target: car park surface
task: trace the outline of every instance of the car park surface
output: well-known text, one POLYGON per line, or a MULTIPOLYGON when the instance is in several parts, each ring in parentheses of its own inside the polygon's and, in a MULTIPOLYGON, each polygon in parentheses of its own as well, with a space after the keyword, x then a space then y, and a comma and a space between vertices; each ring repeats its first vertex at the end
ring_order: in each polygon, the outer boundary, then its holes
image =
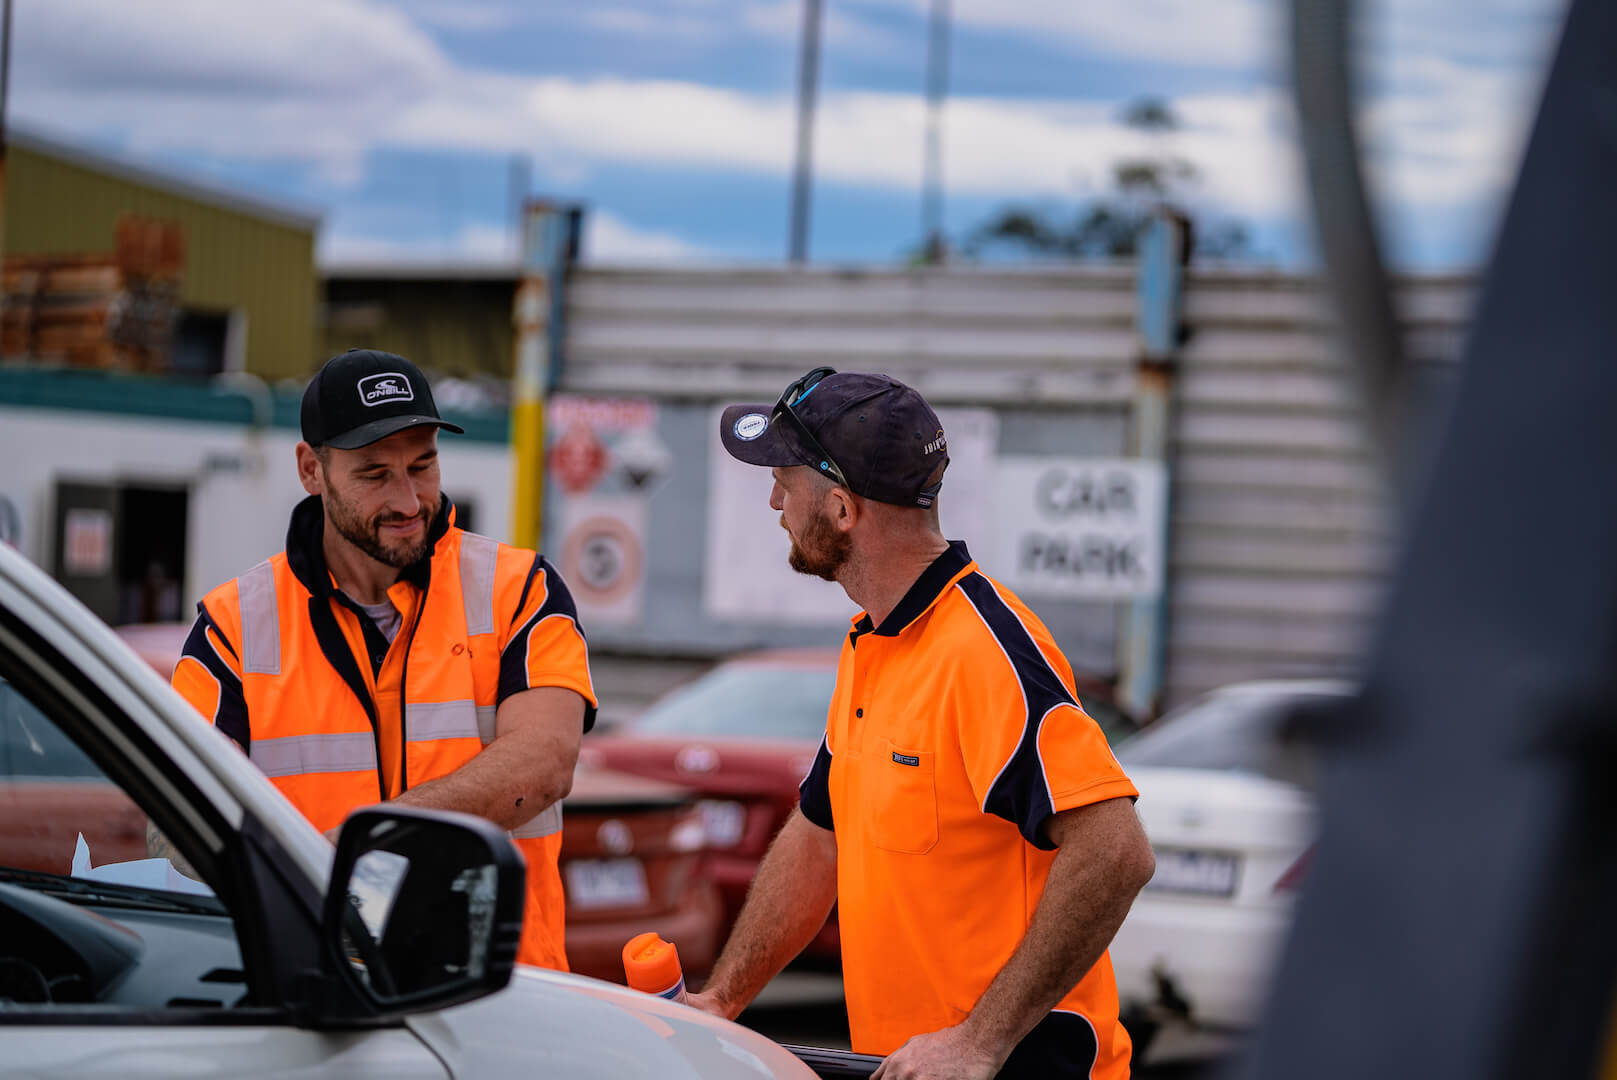
MULTIPOLYGON (((198 719, 187 703, 78 602, 14 551, 0 545, 0 673, 28 730, 53 726, 162 830, 216 897, 180 895, 164 888, 100 882, 12 867, 0 876, 0 997, 0 1056, 7 1068, 38 1077, 238 1073, 246 1062, 259 1071, 302 1076, 794 1077, 815 1075, 797 1057, 754 1032, 675 1004, 578 975, 510 968, 521 917, 521 859, 505 835, 479 818, 385 806, 351 815, 334 850, 231 743, 198 719), (417 887, 440 870, 451 887, 417 887)), ((109 860, 91 849, 97 869, 109 860)))

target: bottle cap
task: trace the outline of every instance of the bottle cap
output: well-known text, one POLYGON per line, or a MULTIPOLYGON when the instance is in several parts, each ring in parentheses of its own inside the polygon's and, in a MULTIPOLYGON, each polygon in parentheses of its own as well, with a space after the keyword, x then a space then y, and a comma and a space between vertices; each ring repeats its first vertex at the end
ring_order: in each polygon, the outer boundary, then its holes
POLYGON ((661 993, 678 983, 682 977, 682 971, 675 944, 662 940, 656 932, 646 932, 633 938, 624 946, 622 957, 628 984, 632 988, 651 993, 661 993))

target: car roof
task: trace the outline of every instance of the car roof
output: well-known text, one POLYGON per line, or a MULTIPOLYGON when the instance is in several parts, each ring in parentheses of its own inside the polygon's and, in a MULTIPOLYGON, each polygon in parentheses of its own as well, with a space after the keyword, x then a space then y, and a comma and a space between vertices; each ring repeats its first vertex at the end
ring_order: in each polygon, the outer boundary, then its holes
POLYGON ((1271 679, 1253 680, 1229 684, 1208 691, 1206 697, 1257 697, 1284 698, 1298 696, 1344 696, 1352 694, 1356 688, 1355 684, 1345 678, 1316 678, 1271 679))
POLYGON ((727 665, 748 665, 781 666, 812 668, 836 668, 839 651, 833 648, 800 647, 796 648, 777 648, 753 650, 736 654, 721 662, 727 665))

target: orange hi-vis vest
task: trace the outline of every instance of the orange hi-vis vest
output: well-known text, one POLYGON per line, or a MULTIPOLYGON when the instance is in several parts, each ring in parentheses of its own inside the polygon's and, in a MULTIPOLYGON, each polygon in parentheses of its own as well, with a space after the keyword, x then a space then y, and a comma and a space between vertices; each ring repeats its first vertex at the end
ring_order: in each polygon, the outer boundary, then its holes
MULTIPOLYGON (((453 509, 446 497, 432 529, 432 554, 404 570, 387 594, 403 620, 390 645, 355 603, 336 590, 322 553, 323 511, 318 497, 309 497, 294 510, 287 549, 210 592, 199 606, 199 617, 174 673, 174 684, 212 722, 242 745, 255 765, 323 832, 340 824, 352 810, 396 797, 407 789, 454 772, 494 739, 497 707, 510 695, 537 686, 563 686, 586 698, 586 730, 593 719, 595 703, 583 638, 567 588, 543 557, 455 527, 453 509)), ((527 862, 527 900, 519 961, 566 971, 563 892, 558 869, 562 816, 557 802, 511 834, 527 862)))

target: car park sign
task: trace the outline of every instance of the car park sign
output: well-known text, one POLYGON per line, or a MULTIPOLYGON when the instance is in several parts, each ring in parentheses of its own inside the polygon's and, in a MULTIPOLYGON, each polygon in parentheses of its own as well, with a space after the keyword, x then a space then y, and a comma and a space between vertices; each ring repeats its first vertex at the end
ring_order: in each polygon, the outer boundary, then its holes
POLYGON ((1166 482, 1161 463, 1146 460, 1012 456, 1000 458, 995 471, 995 557, 987 569, 1020 594, 1096 598, 1123 598, 1154 595, 1162 589, 1166 482))

